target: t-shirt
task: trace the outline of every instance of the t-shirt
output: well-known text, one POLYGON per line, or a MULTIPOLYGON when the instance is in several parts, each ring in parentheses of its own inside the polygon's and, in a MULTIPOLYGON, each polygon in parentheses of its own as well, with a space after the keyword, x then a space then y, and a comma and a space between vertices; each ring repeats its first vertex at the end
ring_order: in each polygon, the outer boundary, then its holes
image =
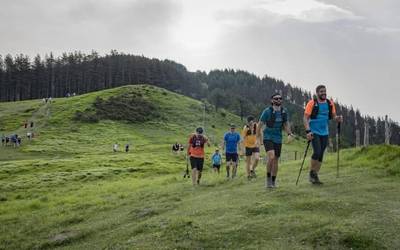
POLYGON ((189 139, 189 152, 191 157, 200 158, 204 158, 205 153, 204 152, 204 144, 207 143, 208 139, 205 136, 201 135, 192 135, 189 139), (195 145, 193 148, 193 144, 195 145))
MULTIPOLYGON (((270 108, 268 106, 262 113, 260 119, 260 121, 264 123, 265 124, 265 128, 263 132, 263 140, 269 140, 275 143, 280 144, 282 143, 282 133, 283 121, 282 112, 280 111, 275 111, 275 121, 272 127, 268 127, 266 123, 271 119, 272 113, 270 108)), ((287 116, 287 112, 285 109, 286 114, 287 116)))
POLYGON ((250 148, 254 148, 256 145, 256 139, 257 141, 256 134, 257 124, 255 123, 251 128, 247 125, 243 127, 242 134, 244 145, 245 147, 250 148))
POLYGON ((226 134, 225 132, 224 138, 226 149, 226 153, 237 153, 237 146, 241 139, 239 133, 235 132, 227 132, 226 134))
POLYGON ((215 165, 221 165, 221 162, 222 158, 221 154, 217 153, 213 153, 215 154, 212 156, 212 164, 215 165))
MULTIPOLYGON (((329 105, 327 101, 323 101, 325 102, 318 102, 319 110, 316 119, 310 119, 309 125, 312 133, 315 134, 323 136, 329 135, 329 105)), ((314 105, 314 100, 310 100, 307 104, 305 110, 305 114, 311 116, 314 105)), ((336 115, 336 111, 334 103, 330 100, 332 107, 332 113, 336 115)))

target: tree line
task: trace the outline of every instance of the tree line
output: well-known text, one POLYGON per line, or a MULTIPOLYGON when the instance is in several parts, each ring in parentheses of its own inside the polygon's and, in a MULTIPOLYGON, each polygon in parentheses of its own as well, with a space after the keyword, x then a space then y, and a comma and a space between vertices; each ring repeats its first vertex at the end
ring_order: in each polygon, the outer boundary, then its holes
MULTIPOLYGON (((102 56, 94 51, 88 54, 80 52, 65 53, 56 57, 51 53, 44 56, 37 55, 33 58, 22 54, 14 56, 10 55, 0 56, 0 101, 15 101, 48 97, 62 97, 70 93, 81 94, 131 84, 150 84, 192 97, 214 105, 216 110, 225 109, 233 112, 243 118, 250 114, 258 116, 269 103, 269 97, 276 92, 280 92, 284 98, 284 105, 288 109, 295 133, 303 135, 302 115, 305 103, 312 98, 312 93, 308 91, 269 76, 259 77, 246 71, 229 69, 221 70, 213 70, 207 73, 202 71, 190 72, 183 65, 170 60, 162 60, 127 54, 113 50, 108 54, 102 56)), ((360 131, 360 141, 363 142, 365 124, 368 124, 369 140, 370 144, 379 144, 385 141, 385 122, 382 117, 375 118, 363 115, 352 107, 337 103, 337 111, 344 116, 345 122, 342 129, 344 146, 356 146, 356 131, 360 131)), ((391 144, 400 144, 400 128, 397 122, 390 121, 392 133, 391 144)), ((336 131, 333 126, 331 131, 336 131)))

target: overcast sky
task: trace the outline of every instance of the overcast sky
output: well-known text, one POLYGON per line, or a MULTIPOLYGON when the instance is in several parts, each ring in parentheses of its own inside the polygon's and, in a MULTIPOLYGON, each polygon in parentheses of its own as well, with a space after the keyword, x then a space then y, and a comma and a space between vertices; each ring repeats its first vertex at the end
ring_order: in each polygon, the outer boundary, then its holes
POLYGON ((89 52, 93 49, 101 53, 116 49, 122 52, 137 54, 164 59, 168 58, 184 64, 190 71, 229 68, 246 70, 261 76, 266 74, 311 91, 321 82, 327 85, 329 94, 342 103, 359 108, 363 114, 383 116, 386 112, 395 120, 400 121, 399 101, 400 81, 400 1, 395 0, 192 0, 36 0, 1 0, 0 17, 0 55, 23 53, 33 56, 38 53, 42 55, 51 51, 56 54, 77 50, 89 52))

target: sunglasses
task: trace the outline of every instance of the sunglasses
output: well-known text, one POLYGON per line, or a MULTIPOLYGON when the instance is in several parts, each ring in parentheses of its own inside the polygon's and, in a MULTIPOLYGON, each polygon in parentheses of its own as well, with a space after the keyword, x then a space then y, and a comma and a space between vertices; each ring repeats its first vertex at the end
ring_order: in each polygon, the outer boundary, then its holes
POLYGON ((278 97, 280 98, 273 98, 273 100, 282 100, 282 97, 278 97))

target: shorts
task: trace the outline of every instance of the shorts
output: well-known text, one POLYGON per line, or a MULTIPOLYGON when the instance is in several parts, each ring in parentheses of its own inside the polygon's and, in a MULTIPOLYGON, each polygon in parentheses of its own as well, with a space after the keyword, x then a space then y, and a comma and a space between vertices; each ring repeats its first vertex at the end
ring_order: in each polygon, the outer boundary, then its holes
POLYGON ((233 162, 237 162, 238 158, 238 154, 236 153, 226 153, 226 162, 233 161, 233 162))
POLYGON ((252 148, 246 147, 245 150, 245 154, 246 156, 250 156, 254 153, 258 153, 260 152, 259 147, 256 147, 252 148))
POLYGON ((202 158, 190 157, 190 162, 192 170, 193 169, 198 169, 196 170, 201 171, 203 170, 204 158, 202 158))
POLYGON ((273 150, 274 150, 275 156, 277 158, 279 158, 281 154, 282 144, 280 143, 275 143, 270 140, 264 140, 263 142, 265 149, 266 152, 273 150))
POLYGON ((220 169, 220 165, 214 164, 213 163, 213 168, 220 169))

